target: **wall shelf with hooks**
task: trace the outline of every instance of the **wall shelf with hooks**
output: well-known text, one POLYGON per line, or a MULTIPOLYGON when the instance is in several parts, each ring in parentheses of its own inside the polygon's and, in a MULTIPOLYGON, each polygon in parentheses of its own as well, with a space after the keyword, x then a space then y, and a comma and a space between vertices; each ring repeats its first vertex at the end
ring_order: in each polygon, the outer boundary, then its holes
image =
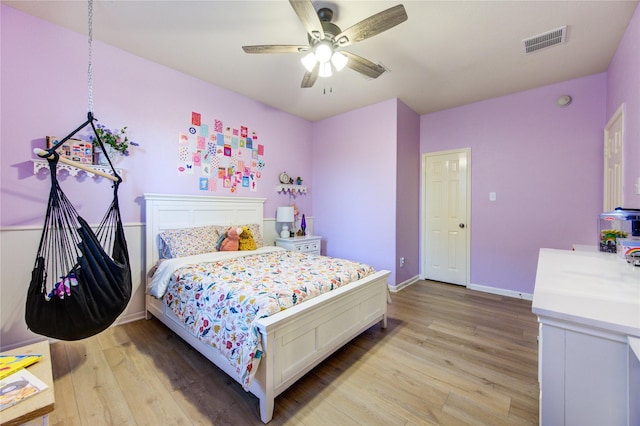
POLYGON ((291 184, 281 184, 276 186, 276 191, 280 193, 287 193, 287 192, 295 194, 295 193, 302 194, 306 194, 307 192, 307 187, 303 185, 291 184))
MULTIPOLYGON (((78 176, 78 173, 86 173, 89 177, 93 177, 98 175, 86 170, 78 168, 68 164, 62 163, 57 163, 57 173, 61 170, 66 170, 70 176, 78 176)), ((41 169, 49 170, 48 160, 43 159, 32 159, 33 165, 33 171, 34 175, 38 173, 41 169)), ((101 172, 107 174, 112 175, 112 171, 110 167, 101 165, 93 165, 83 164, 83 166, 88 167, 98 172, 101 172)), ((122 169, 116 168, 117 173, 122 177, 122 169)))

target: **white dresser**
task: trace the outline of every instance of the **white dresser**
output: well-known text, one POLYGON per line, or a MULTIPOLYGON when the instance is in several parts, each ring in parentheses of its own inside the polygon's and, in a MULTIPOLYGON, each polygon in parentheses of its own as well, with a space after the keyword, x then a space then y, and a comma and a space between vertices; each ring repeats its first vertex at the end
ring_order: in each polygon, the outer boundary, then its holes
POLYGON ((275 241, 276 246, 284 248, 288 250, 319 255, 321 254, 321 244, 322 236, 297 236, 299 237, 287 238, 276 238, 275 241))
POLYGON ((539 345, 540 425, 640 425, 640 268, 634 267, 613 254, 594 251, 572 251, 541 249, 539 256, 532 310, 538 317, 540 326, 539 345))

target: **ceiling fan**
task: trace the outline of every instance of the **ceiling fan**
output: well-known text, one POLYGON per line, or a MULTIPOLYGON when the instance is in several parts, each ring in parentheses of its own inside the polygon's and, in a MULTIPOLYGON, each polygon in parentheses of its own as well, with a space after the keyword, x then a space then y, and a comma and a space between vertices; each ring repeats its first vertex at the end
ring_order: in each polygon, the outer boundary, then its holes
POLYGON ((242 46, 243 50, 247 53, 291 53, 310 52, 301 59, 306 70, 301 84, 301 88, 311 88, 319 77, 328 77, 332 75, 332 66, 339 72, 346 66, 364 75, 375 79, 387 70, 383 67, 355 54, 341 49, 345 47, 377 35, 407 20, 407 14, 402 4, 390 8, 369 17, 343 31, 336 25, 332 23, 333 11, 328 8, 321 8, 316 12, 311 0, 288 0, 308 33, 309 45, 264 45, 242 46))

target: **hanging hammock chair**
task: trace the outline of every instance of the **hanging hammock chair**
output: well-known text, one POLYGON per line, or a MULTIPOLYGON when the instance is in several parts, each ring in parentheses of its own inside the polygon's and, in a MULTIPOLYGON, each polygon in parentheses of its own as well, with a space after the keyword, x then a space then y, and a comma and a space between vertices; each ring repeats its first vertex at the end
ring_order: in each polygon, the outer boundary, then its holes
POLYGON ((27 295, 25 319, 29 330, 42 335, 63 340, 79 340, 96 334, 108 328, 126 308, 131 295, 132 284, 128 252, 118 204, 118 190, 121 180, 107 155, 114 176, 108 175, 113 181, 113 200, 95 232, 77 212, 62 190, 57 178, 56 167, 60 157, 56 149, 80 130, 88 125, 92 128, 98 143, 106 155, 103 144, 96 132, 93 115, 89 112, 87 121, 73 132, 48 150, 40 150, 40 156, 46 156, 50 170, 51 186, 43 230, 27 295))
POLYGON ((67 136, 47 150, 35 149, 38 155, 47 159, 50 171, 51 186, 43 230, 27 295, 25 318, 28 328, 35 333, 62 340, 77 340, 92 336, 108 328, 125 309, 131 297, 132 285, 129 257, 118 203, 118 189, 122 179, 114 167, 94 126, 92 83, 92 34, 93 0, 88 0, 89 53, 88 72, 89 110, 86 121, 67 136), (113 199, 95 232, 77 212, 62 190, 57 178, 57 162, 63 162, 113 181, 113 199), (113 174, 108 174, 61 157, 56 151, 62 144, 87 126, 91 127, 97 143, 106 157, 113 174))

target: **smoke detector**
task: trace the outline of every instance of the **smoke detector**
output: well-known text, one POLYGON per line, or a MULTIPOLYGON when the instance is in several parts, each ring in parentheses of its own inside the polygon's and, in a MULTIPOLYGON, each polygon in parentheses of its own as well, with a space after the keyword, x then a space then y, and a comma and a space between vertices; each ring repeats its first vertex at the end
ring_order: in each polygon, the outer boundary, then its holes
POLYGON ((527 38, 522 41, 525 53, 525 54, 529 54, 545 48, 564 43, 566 38, 567 25, 535 36, 527 38))
POLYGON ((558 107, 565 107, 569 105, 572 101, 572 97, 568 95, 562 95, 558 97, 556 101, 558 107))

